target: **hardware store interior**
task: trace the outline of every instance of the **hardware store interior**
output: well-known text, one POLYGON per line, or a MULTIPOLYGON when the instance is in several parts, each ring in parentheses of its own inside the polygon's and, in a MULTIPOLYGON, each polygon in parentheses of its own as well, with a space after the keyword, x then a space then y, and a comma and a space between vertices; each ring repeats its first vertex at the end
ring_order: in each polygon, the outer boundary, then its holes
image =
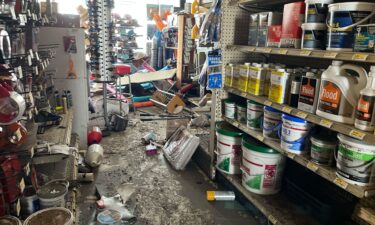
POLYGON ((278 225, 375 225, 375 1, 341 0, 54 0, 0 0, 0 225, 278 225))

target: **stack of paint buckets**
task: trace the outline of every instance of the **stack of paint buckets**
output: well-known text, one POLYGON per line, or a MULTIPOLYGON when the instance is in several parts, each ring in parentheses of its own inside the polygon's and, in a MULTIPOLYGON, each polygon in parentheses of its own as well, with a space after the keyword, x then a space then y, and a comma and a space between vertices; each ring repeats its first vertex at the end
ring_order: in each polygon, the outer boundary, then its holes
POLYGON ((102 138, 102 133, 99 127, 95 126, 90 130, 89 130, 87 138, 89 147, 86 154, 85 161, 89 166, 94 167, 98 167, 102 162, 104 153, 104 149, 102 147, 99 143, 101 142, 102 138))

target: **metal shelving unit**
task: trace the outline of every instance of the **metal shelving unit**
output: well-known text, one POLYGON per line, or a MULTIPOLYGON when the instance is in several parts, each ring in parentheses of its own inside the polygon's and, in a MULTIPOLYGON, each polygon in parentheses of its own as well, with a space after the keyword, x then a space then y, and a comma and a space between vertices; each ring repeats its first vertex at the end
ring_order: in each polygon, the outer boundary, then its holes
MULTIPOLYGON (((297 117, 305 119, 310 122, 353 137, 366 143, 375 144, 375 135, 355 129, 353 125, 349 125, 335 122, 310 113, 305 112, 289 106, 279 104, 269 101, 267 97, 263 96, 257 96, 246 93, 233 88, 226 88, 213 91, 211 115, 211 127, 209 151, 211 158, 211 176, 214 178, 217 172, 224 177, 269 219, 269 224, 310 224, 300 220, 295 216, 285 218, 285 215, 292 215, 295 209, 292 203, 280 193, 274 196, 260 196, 249 192, 242 186, 241 181, 238 176, 227 175, 215 169, 215 150, 216 146, 215 131, 215 123, 221 121, 225 121, 237 127, 246 133, 278 151, 297 163, 301 166, 310 170, 324 179, 334 184, 349 193, 359 198, 364 202, 374 198, 375 194, 375 187, 364 187, 347 183, 336 176, 336 168, 318 165, 311 162, 309 156, 291 154, 282 149, 279 142, 264 138, 261 132, 256 131, 249 129, 246 125, 222 116, 222 100, 228 98, 229 95, 236 95, 244 98, 253 100, 261 104, 268 105, 279 110, 297 117)), ((370 64, 375 62, 375 54, 371 53, 343 52, 311 50, 275 48, 265 48, 250 46, 246 46, 248 35, 248 30, 243 28, 248 27, 249 17, 249 11, 269 10, 282 9, 284 3, 295 2, 291 0, 272 0, 268 1, 258 0, 223 0, 222 9, 222 26, 220 46, 222 49, 222 64, 235 63, 254 61, 264 61, 265 59, 276 60, 280 59, 301 62, 305 59, 309 59, 315 62, 334 60, 338 60, 370 64)), ((311 223, 316 224, 312 219, 305 217, 311 223)), ((353 215, 353 218, 357 217, 355 211, 353 215)))
POLYGON ((300 57, 315 58, 331 60, 336 60, 351 61, 358 62, 375 63, 375 53, 346 52, 317 50, 292 49, 290 48, 271 48, 259 47, 240 45, 227 45, 227 48, 231 50, 240 51, 250 53, 258 53, 274 55, 278 55, 291 56, 300 57))

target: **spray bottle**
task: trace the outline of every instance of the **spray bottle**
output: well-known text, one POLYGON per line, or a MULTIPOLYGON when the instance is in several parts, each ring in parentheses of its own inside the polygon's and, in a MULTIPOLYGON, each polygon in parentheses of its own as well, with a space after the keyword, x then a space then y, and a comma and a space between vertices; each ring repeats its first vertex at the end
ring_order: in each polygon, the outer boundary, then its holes
POLYGON ((360 97, 356 108, 355 119, 355 127, 362 130, 367 131, 374 131, 375 127, 375 109, 375 76, 375 66, 371 66, 371 69, 369 74, 366 88, 362 89, 360 92, 360 97))

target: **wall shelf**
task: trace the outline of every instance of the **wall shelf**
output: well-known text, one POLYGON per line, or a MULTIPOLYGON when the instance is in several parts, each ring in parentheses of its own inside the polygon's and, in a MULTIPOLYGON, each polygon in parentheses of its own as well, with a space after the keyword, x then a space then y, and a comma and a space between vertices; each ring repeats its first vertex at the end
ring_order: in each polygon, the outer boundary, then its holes
POLYGON ((272 102, 265 96, 256 96, 233 88, 225 87, 224 89, 228 92, 245 98, 251 100, 255 101, 261 104, 270 106, 285 113, 304 119, 310 122, 324 127, 329 129, 346 135, 362 141, 362 142, 373 145, 375 142, 375 134, 357 130, 353 125, 349 125, 329 120, 314 114, 308 113, 304 111, 291 107, 287 105, 283 105, 276 103, 272 102))
POLYGON ((252 130, 245 125, 247 124, 242 124, 237 121, 223 117, 223 120, 229 123, 238 128, 249 135, 262 142, 283 154, 304 167, 309 169, 315 173, 338 186, 343 189, 359 198, 375 196, 375 186, 366 187, 355 185, 350 184, 344 181, 336 176, 336 169, 332 167, 318 165, 310 161, 309 156, 305 156, 293 154, 286 151, 281 148, 279 142, 273 140, 267 139, 263 136, 262 132, 252 130))
POLYGON ((299 213, 299 210, 296 210, 296 206, 292 204, 282 192, 276 195, 264 196, 252 193, 247 190, 242 186, 242 182, 240 176, 234 175, 229 175, 217 170, 222 176, 226 179, 240 192, 257 208, 264 214, 269 221, 269 224, 280 225, 319 225, 316 221, 308 215, 299 213))
POLYGON ((315 50, 310 50, 287 48, 270 48, 258 47, 242 45, 227 45, 227 49, 230 50, 245 52, 250 53, 257 53, 273 55, 279 55, 299 57, 312 58, 316 58, 328 60, 339 60, 356 62, 375 63, 375 53, 346 52, 333 51, 315 50))

